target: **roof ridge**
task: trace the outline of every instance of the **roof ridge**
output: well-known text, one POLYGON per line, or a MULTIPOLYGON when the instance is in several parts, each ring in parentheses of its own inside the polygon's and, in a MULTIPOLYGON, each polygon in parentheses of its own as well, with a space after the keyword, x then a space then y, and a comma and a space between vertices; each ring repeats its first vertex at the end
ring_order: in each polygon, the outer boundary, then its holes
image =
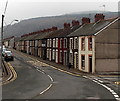
POLYGON ((96 33, 93 35, 97 35, 98 34, 107 28, 112 24, 116 22, 116 21, 120 19, 120 17, 117 17, 117 18, 104 27, 96 33))

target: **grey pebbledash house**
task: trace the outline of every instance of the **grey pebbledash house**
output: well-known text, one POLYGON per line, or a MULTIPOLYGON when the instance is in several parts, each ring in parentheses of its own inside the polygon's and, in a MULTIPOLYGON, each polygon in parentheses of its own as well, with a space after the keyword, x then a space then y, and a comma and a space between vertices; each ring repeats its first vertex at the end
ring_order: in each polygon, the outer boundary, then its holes
POLYGON ((115 72, 119 71, 118 67, 118 63, 120 55, 118 48, 119 46, 120 48, 120 43, 118 39, 119 32, 120 30, 120 26, 117 25, 120 23, 120 17, 109 19, 104 20, 104 15, 102 14, 96 14, 95 17, 95 23, 90 23, 90 20, 87 18, 85 19, 86 23, 85 23, 79 28, 75 31, 68 35, 67 37, 69 37, 70 46, 71 46, 69 50, 69 61, 73 66, 75 68, 80 70, 81 71, 94 73, 97 72, 115 72))

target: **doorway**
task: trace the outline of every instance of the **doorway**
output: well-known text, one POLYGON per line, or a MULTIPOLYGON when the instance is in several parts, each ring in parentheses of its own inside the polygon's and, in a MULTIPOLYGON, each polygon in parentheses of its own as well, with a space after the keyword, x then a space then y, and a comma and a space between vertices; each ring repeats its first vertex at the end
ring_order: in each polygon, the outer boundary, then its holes
POLYGON ((89 72, 92 73, 92 55, 89 55, 89 72))

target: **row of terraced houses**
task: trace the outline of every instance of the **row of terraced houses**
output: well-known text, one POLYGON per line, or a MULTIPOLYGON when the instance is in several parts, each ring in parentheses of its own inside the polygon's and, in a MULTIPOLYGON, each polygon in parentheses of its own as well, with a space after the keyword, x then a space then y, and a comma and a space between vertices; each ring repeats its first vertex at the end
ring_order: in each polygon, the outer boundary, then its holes
POLYGON ((54 27, 46 29, 41 30, 36 32, 32 32, 24 35, 19 38, 12 37, 4 40, 4 43, 7 47, 9 42, 9 44, 12 39, 11 45, 8 46, 14 47, 13 48, 15 49, 25 53, 39 57, 42 59, 47 60, 54 62, 58 64, 67 65, 71 63, 72 67, 81 71, 85 72, 89 72, 93 73, 98 72, 114 72, 119 71, 118 67, 118 63, 120 56, 118 46, 119 48, 120 44, 118 37, 119 35, 118 31, 119 32, 120 27, 118 26, 120 19, 119 17, 107 19, 104 18, 106 17, 102 14, 96 14, 95 17, 95 21, 91 22, 89 18, 84 17, 81 19, 81 23, 77 20, 73 20, 71 24, 69 23, 64 23, 63 26, 65 26, 61 29, 56 28, 58 27, 54 27))

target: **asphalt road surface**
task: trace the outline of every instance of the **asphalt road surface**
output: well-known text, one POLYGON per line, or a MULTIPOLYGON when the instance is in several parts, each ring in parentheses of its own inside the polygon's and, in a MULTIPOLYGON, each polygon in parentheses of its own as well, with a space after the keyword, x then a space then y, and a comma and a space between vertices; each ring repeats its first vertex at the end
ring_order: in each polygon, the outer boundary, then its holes
POLYGON ((42 67, 33 60, 28 57, 24 56, 25 55, 18 54, 15 52, 14 51, 15 59, 15 60, 10 62, 11 65, 13 66, 17 73, 17 78, 15 81, 8 83, 10 84, 3 85, 2 92, 3 96, 2 94, 3 99, 114 99, 114 97, 108 90, 94 82, 86 78, 73 76, 68 74, 54 69, 48 66, 44 67, 42 67))

